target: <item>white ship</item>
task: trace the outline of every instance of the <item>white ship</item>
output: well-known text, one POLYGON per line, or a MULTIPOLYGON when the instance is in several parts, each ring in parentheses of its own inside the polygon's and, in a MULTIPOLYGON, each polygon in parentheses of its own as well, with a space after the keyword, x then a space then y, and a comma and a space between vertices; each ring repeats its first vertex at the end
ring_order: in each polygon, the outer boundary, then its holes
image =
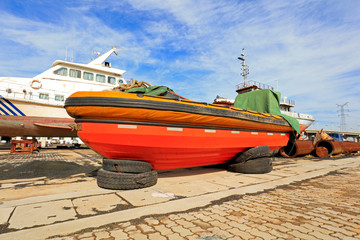
POLYGON ((113 88, 119 84, 126 83, 122 75, 125 71, 120 69, 112 68, 110 62, 105 62, 108 57, 113 53, 117 55, 115 47, 103 55, 98 54, 96 59, 87 64, 82 64, 58 60, 53 63, 51 68, 32 78, 0 77, 0 136, 7 137, 23 136, 42 137, 50 137, 54 136, 63 137, 75 137, 76 133, 68 125, 74 121, 66 112, 63 106, 66 98, 73 93, 77 91, 99 91, 113 88))
POLYGON ((288 99, 286 98, 288 97, 282 97, 280 101, 280 110, 282 114, 285 114, 292 117, 297 119, 300 125, 300 131, 302 132, 304 131, 315 121, 312 115, 303 113, 299 113, 291 111, 291 108, 295 106, 295 101, 288 99))

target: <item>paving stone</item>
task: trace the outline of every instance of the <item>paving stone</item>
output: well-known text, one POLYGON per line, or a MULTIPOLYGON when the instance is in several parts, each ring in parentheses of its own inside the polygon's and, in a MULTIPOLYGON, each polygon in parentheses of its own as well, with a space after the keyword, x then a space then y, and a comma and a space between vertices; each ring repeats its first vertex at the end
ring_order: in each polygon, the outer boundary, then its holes
POLYGON ((178 215, 174 214, 171 214, 167 217, 172 220, 178 220, 182 218, 178 215))
POLYGON ((111 231, 110 230, 110 235, 116 239, 116 240, 120 239, 118 240, 124 240, 129 238, 127 233, 124 232, 123 229, 119 229, 111 231))
POLYGON ((181 219, 180 220, 176 220, 176 223, 182 226, 184 226, 182 227, 189 229, 187 228, 195 227, 195 226, 192 222, 181 219))
POLYGON ((171 228, 173 231, 179 233, 179 234, 181 237, 185 237, 188 236, 193 235, 193 233, 187 229, 181 226, 175 226, 171 228))
POLYGON ((196 216, 196 218, 201 220, 205 222, 211 221, 214 219, 212 217, 205 215, 202 213, 198 213, 196 216))
POLYGON ((139 224, 137 227, 144 233, 146 234, 153 233, 155 231, 151 226, 144 224, 139 224))
POLYGON ((176 240, 185 239, 178 233, 173 233, 172 234, 165 236, 169 239, 167 240, 176 240))
POLYGON ((203 230, 203 229, 197 226, 198 227, 193 227, 189 228, 189 229, 192 233, 197 234, 201 233, 203 230))
POLYGON ((196 220, 196 216, 195 218, 194 216, 187 213, 183 213, 185 214, 179 214, 180 218, 182 218, 188 221, 196 220))
MULTIPOLYGON (((311 236, 309 234, 305 234, 296 230, 293 230, 286 233, 289 234, 297 238, 302 239, 308 239, 310 240, 311 236)), ((317 238, 313 237, 311 238, 315 240, 317 238)))
POLYGON ((19 229, 31 227, 35 226, 40 225, 50 224, 55 222, 76 219, 76 213, 70 200, 61 200, 57 201, 54 201, 42 203, 32 204, 21 206, 16 207, 12 216, 9 222, 9 228, 19 229))
MULTIPOLYGON (((358 166, 355 174, 349 169, 344 169, 342 175, 335 174, 312 179, 307 181, 257 194, 245 195, 240 198, 235 196, 232 200, 224 199, 208 206, 180 213, 176 212, 158 216, 145 211, 145 219, 140 218, 139 222, 123 220, 119 224, 114 217, 114 223, 84 233, 63 237, 70 239, 92 238, 93 234, 97 239, 177 239, 212 239, 225 237, 230 239, 353 239, 360 236, 358 201, 360 185, 358 181, 360 169, 358 166)), ((226 183, 219 179, 227 176, 227 171, 215 171, 216 183, 209 179, 201 180, 206 176, 211 176, 212 170, 204 169, 204 175, 190 176, 179 176, 180 180, 168 177, 160 180, 159 189, 151 188, 126 191, 116 191, 117 196, 121 196, 133 203, 135 207, 145 206, 142 210, 147 209, 146 205, 162 203, 154 206, 161 208, 161 204, 170 200, 176 203, 177 199, 160 199, 153 197, 152 192, 164 191, 168 188, 178 191, 175 195, 187 197, 200 196, 196 199, 201 199, 200 195, 216 191, 221 200, 221 189, 229 189, 226 183), (203 185, 210 188, 200 187, 198 192, 195 185, 202 181, 207 182, 203 185), (171 183, 177 182, 183 186, 177 190, 171 183), (184 190, 183 196, 177 193, 184 190), (193 186, 190 192, 187 188, 193 186), (222 186, 216 189, 215 185, 222 186)), ((284 171, 282 175, 255 176, 231 173, 231 177, 239 179, 243 176, 253 183, 257 181, 270 183, 271 179, 287 176, 288 172, 284 171)), ((94 214, 101 212, 100 208, 92 210, 90 206, 82 206, 84 210, 81 210, 81 202, 91 198, 85 197, 78 197, 72 200, 79 212, 94 214)), ((309 166, 307 162, 300 166, 301 171, 308 173, 316 169, 321 169, 315 164, 309 166)), ((111 198, 106 200, 104 211, 112 211, 117 203, 113 206, 111 198)), ((332 163, 342 165, 331 160, 322 160, 322 169, 328 168, 332 163)), ((115 196, 115 191, 104 191, 101 196, 115 196)), ((291 166, 292 174, 296 175, 297 166, 291 166)), ((183 170, 180 175, 184 173, 191 173, 191 170, 183 170)), ((64 217, 61 221, 69 221, 64 217)))
POLYGON ((261 238, 264 239, 276 239, 276 236, 274 236, 268 233, 259 231, 255 229, 251 231, 250 234, 261 238))
POLYGON ((167 238, 161 235, 159 234, 161 233, 156 232, 158 233, 152 233, 148 235, 148 239, 151 240, 167 240, 167 238))
POLYGON ((280 225, 269 223, 265 223, 265 226, 267 226, 271 229, 273 229, 279 231, 283 233, 285 233, 289 231, 290 231, 290 229, 282 225, 280 225))
POLYGON ((356 237, 350 237, 345 235, 341 233, 335 233, 330 235, 332 236, 342 240, 358 240, 359 238, 355 236, 356 237))
POLYGON ((167 227, 177 226, 175 225, 177 225, 175 221, 172 220, 167 217, 164 217, 158 220, 167 227))
POLYGON ((94 233, 95 237, 100 240, 101 239, 105 239, 110 238, 110 233, 106 231, 100 231, 102 232, 98 232, 94 233))
POLYGON ((357 224, 355 225, 347 224, 349 225, 339 227, 341 228, 348 231, 352 232, 356 233, 354 234, 360 233, 360 223, 358 226, 357 224))
POLYGON ((324 234, 329 235, 332 233, 333 233, 333 232, 323 228, 316 226, 312 225, 313 223, 312 221, 311 224, 306 224, 308 223, 301 225, 305 228, 310 230, 311 231, 319 232, 324 234))
POLYGON ((83 215, 93 215, 99 213, 97 212, 102 212, 109 211, 114 209, 119 205, 127 206, 129 204, 123 200, 115 194, 108 194, 106 195, 101 195, 85 197, 81 198, 77 198, 73 200, 74 207, 75 207, 78 214, 83 215))
POLYGON ((309 232, 310 230, 307 229, 301 226, 298 226, 290 223, 286 223, 284 224, 283 225, 283 226, 291 229, 296 230, 300 232, 305 234, 309 232))
POLYGON ((192 222, 197 226, 201 227, 203 229, 207 229, 213 226, 211 226, 211 225, 205 222, 200 220, 197 220, 192 222))
POLYGON ((207 193, 216 192, 227 190, 229 189, 229 187, 201 180, 196 181, 178 182, 173 184, 165 183, 164 184, 158 183, 156 187, 162 191, 167 192, 171 192, 178 196, 182 196, 189 197, 202 195, 207 193))
POLYGON ((10 217, 11 212, 12 213, 15 208, 13 207, 7 207, 5 208, 0 208, 0 225, 2 224, 6 224, 8 221, 10 217))
POLYGON ((150 188, 147 188, 143 189, 139 189, 123 191, 120 192, 119 195, 132 205, 135 206, 143 206, 164 202, 166 202, 172 199, 172 197, 164 198, 166 197, 155 197, 154 198, 153 193, 158 193, 158 191, 150 188))
POLYGON ((174 233, 171 229, 169 226, 169 228, 164 225, 156 225, 158 226, 153 226, 155 230, 159 232, 161 235, 166 236, 171 234, 174 233))
POLYGON ((341 232, 341 233, 347 236, 354 236, 359 230, 352 228, 351 229, 353 230, 349 231, 344 228, 340 228, 336 229, 337 232, 341 232))
POLYGON ((144 220, 147 224, 152 225, 158 225, 160 223, 159 220, 158 220, 154 218, 145 218, 144 220))
POLYGON ((232 228, 232 226, 228 225, 230 224, 220 222, 216 220, 208 222, 210 225, 215 226, 221 229, 222 230, 226 230, 232 228))
POLYGON ((124 231, 128 233, 132 231, 136 231, 137 229, 135 225, 131 225, 127 226, 125 229, 124 227, 124 231))
POLYGON ((88 232, 86 233, 85 233, 78 235, 79 240, 80 239, 89 237, 93 237, 93 236, 92 232, 88 232))
POLYGON ((231 234, 233 235, 231 236, 236 236, 240 238, 241 239, 254 239, 254 236, 245 231, 242 231, 238 229, 234 228, 226 230, 231 234))
MULTIPOLYGON (((96 239, 95 236, 90 236, 92 237, 88 236, 90 237, 78 238, 81 240, 95 240, 96 239)), ((71 238, 71 240, 73 240, 73 238, 71 238)), ((66 239, 61 239, 64 240, 66 239)), ((70 240, 70 239, 69 239, 69 240, 70 240)))
POLYGON ((319 232, 309 232, 309 235, 311 235, 319 239, 334 240, 337 238, 332 237, 328 234, 326 234, 319 232))
POLYGON ((286 234, 279 231, 277 231, 273 229, 272 228, 269 232, 269 234, 273 235, 273 236, 277 237, 278 240, 280 238, 287 239, 289 238, 289 236, 286 232, 286 234))
POLYGON ((228 221, 228 219, 222 215, 220 215, 214 214, 213 216, 212 214, 212 219, 213 219, 222 223, 224 223, 228 221))
POLYGON ((221 229, 217 227, 212 227, 214 228, 209 228, 208 231, 209 231, 213 234, 209 234, 205 237, 208 237, 208 239, 217 239, 215 238, 221 239, 225 239, 229 238, 234 237, 234 235, 228 231, 224 230, 221 229))
POLYGON ((132 231, 128 233, 129 237, 136 240, 148 240, 148 239, 147 235, 142 233, 142 232, 138 230, 136 231, 132 231))

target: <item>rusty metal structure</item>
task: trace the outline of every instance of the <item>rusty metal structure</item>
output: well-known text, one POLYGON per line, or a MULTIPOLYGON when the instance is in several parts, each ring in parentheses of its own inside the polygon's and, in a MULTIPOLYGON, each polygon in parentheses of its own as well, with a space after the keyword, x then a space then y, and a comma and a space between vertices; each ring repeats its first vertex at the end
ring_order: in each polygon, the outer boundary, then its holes
POLYGON ((293 158, 299 156, 307 155, 313 152, 315 148, 314 147, 313 142, 309 140, 298 140, 300 141, 296 141, 295 144, 287 145, 287 146, 280 149, 280 152, 281 156, 288 158, 293 158))
POLYGON ((333 155, 342 154, 348 154, 355 153, 360 151, 360 143, 358 142, 343 141, 323 140, 320 141, 314 146, 312 141, 308 140, 300 140, 295 142, 295 144, 288 145, 285 147, 281 148, 279 152, 280 152, 281 156, 288 158, 292 158, 305 155, 311 154, 317 157, 322 158, 328 157, 333 155))
POLYGON ((344 142, 337 141, 321 140, 323 141, 319 141, 316 145, 316 148, 315 155, 318 157, 322 158, 338 154, 343 153, 343 147, 342 143, 344 142))
POLYGON ((36 151, 39 152, 38 145, 38 143, 36 139, 25 139, 21 140, 15 140, 11 141, 11 149, 10 153, 15 154, 30 154, 36 151))
POLYGON ((360 144, 359 142, 341 141, 329 141, 327 140, 323 141, 317 142, 316 149, 319 148, 323 150, 317 151, 316 152, 316 156, 322 158, 338 154, 343 154, 341 153, 347 154, 354 153, 360 151, 360 144))

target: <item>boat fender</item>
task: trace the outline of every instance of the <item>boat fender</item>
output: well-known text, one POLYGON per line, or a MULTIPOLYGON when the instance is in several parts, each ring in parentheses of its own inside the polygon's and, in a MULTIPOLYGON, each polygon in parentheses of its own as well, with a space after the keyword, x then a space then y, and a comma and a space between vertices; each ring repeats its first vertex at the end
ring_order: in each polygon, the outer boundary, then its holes
POLYGON ((237 163, 239 163, 243 162, 253 159, 265 157, 270 157, 272 153, 270 149, 267 145, 262 145, 260 146, 251 148, 243 152, 233 160, 237 163))
POLYGON ((267 157, 263 157, 263 158, 252 159, 247 161, 228 165, 228 170, 234 172, 242 173, 247 174, 262 174, 271 172, 273 168, 272 163, 272 159, 267 157))
POLYGON ((134 173, 140 173, 152 171, 152 166, 150 163, 142 161, 132 160, 111 159, 104 158, 102 166, 104 170, 115 172, 134 173))
POLYGON ((42 86, 42 84, 39 80, 35 79, 33 81, 32 79, 31 85, 30 83, 31 88, 36 89, 40 89, 42 86))
POLYGON ((154 170, 148 172, 138 173, 137 174, 131 173, 121 173, 104 170, 103 168, 100 168, 97 173, 97 185, 102 188, 120 190, 127 190, 144 188, 153 186, 157 183, 158 175, 156 171, 154 170))

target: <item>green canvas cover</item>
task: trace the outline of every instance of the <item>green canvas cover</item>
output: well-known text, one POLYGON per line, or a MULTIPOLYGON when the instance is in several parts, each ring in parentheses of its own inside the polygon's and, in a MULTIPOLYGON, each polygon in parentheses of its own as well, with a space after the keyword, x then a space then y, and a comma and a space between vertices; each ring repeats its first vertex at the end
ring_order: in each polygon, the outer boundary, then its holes
POLYGON ((237 96, 234 103, 234 107, 243 109, 247 110, 251 110, 259 112, 268 113, 273 115, 277 115, 282 117, 300 134, 300 125, 298 121, 294 118, 284 114, 281 114, 279 104, 280 106, 280 102, 281 96, 279 92, 272 91, 268 89, 264 89, 260 90, 257 90, 245 93, 239 94, 237 96))
POLYGON ((172 91, 174 91, 165 86, 152 86, 148 87, 138 87, 132 88, 128 90, 124 91, 127 93, 142 93, 148 95, 160 96, 164 95, 169 92, 172 91))

